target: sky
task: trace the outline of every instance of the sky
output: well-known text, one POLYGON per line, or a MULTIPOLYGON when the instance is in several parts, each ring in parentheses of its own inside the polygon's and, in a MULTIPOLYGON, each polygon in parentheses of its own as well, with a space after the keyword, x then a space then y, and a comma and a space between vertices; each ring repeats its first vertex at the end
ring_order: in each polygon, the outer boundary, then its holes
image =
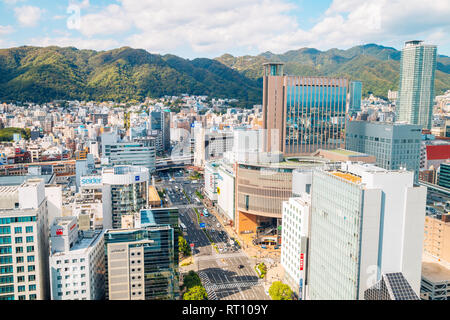
POLYGON ((108 50, 125 46, 147 50, 152 53, 172 54, 191 59, 199 57, 215 58, 227 52, 235 56, 254 55, 268 51, 280 53, 305 47, 327 50, 332 48, 347 49, 357 45, 372 43, 401 49, 406 40, 421 40, 438 46, 438 53, 450 56, 450 0, 252 0, 40 0, 0 0, 0 49, 25 45, 42 46, 71 46, 81 49, 108 50))

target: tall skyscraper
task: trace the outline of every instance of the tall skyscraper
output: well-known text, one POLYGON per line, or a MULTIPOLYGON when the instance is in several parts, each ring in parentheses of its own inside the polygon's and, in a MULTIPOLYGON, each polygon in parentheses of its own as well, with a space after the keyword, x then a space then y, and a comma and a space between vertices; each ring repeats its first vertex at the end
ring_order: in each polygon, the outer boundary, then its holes
POLYGON ((427 129, 430 129, 432 125, 432 113, 434 94, 434 83, 436 63, 437 47, 434 45, 425 45, 422 41, 414 40, 405 42, 405 46, 402 51, 401 59, 399 92, 398 103, 396 111, 397 117, 397 121, 405 121, 411 124, 418 124, 427 129))
POLYGON ((267 151, 275 152, 280 151, 289 156, 310 154, 319 149, 334 149, 343 147, 344 138, 343 133, 345 126, 345 121, 348 93, 348 80, 343 78, 289 76, 283 75, 283 63, 264 63, 265 70, 263 88, 263 128, 267 130, 267 151))
POLYGON ((350 92, 349 107, 349 111, 348 109, 349 114, 356 113, 361 110, 362 92, 362 82, 358 81, 354 81, 350 82, 350 92))
POLYGON ((309 298, 313 300, 326 300, 330 299, 353 300, 363 299, 366 290, 373 287, 384 275, 401 272, 418 297, 420 293, 421 270, 426 194, 426 187, 414 187, 413 172, 407 171, 390 171, 371 165, 343 163, 341 170, 317 171, 313 173, 311 200, 310 237, 308 264, 307 289, 309 298))

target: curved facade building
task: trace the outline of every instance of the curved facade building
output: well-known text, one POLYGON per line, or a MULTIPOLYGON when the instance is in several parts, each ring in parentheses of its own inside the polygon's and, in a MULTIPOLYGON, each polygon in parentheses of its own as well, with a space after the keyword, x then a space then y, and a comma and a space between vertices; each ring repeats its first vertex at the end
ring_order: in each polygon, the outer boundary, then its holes
POLYGON ((283 202, 293 196, 293 178, 295 170, 303 170, 310 171, 317 167, 321 167, 328 161, 325 159, 309 157, 298 158, 274 164, 248 164, 240 163, 236 164, 235 206, 236 210, 235 228, 238 233, 254 233, 265 232, 269 233, 271 229, 277 230, 277 235, 281 234, 278 228, 281 224, 282 210, 283 202))

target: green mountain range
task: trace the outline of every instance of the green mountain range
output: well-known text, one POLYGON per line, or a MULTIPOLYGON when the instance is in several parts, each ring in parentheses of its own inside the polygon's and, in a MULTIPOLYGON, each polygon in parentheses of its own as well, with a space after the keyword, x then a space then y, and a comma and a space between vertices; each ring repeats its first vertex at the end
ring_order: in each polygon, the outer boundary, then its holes
MULTIPOLYGON (((311 48, 304 48, 287 52, 283 54, 274 54, 270 52, 263 53, 257 56, 247 56, 237 57, 227 54, 215 59, 250 78, 261 81, 263 73, 261 64, 267 62, 285 62, 284 73, 291 75, 318 76, 345 77, 351 80, 363 81, 363 96, 368 96, 371 92, 376 96, 387 98, 388 90, 398 90, 401 51, 395 49, 374 44, 368 44, 351 48, 347 50, 332 49, 325 51, 321 51, 311 48)), ((439 95, 450 89, 450 57, 438 55, 435 79, 435 93, 439 95)))
MULTIPOLYGON (((239 106, 249 106, 262 103, 262 63, 272 61, 285 62, 285 73, 295 75, 320 76, 342 76, 363 82, 363 94, 372 93, 377 96, 386 97, 389 89, 398 90, 400 51, 392 48, 371 44, 345 50, 332 49, 324 51, 308 48, 290 51, 279 55, 268 52, 255 56, 232 57, 229 53, 215 59, 202 58, 190 60, 171 55, 161 55, 151 54, 144 50, 125 47, 108 51, 79 50, 72 47, 33 47, 27 46, 0 50, 0 102, 21 101, 42 103, 57 100, 85 100, 127 102, 132 100, 143 101, 146 96, 156 98, 166 95, 178 95, 185 93, 222 98, 235 98, 240 100, 239 106)), ((441 94, 450 88, 450 57, 440 55, 437 60, 436 83, 436 94, 441 94)))
POLYGON ((86 100, 126 102, 132 100, 142 101, 147 97, 160 97, 166 95, 179 95, 185 93, 200 95, 207 95, 220 98, 229 98, 234 97, 244 102, 260 103, 260 90, 256 80, 250 79, 215 60, 209 59, 201 59, 187 60, 171 55, 164 56, 151 54, 146 51, 126 47, 109 51, 98 52, 90 50, 80 50, 70 47, 66 48, 52 47, 19 47, 0 50, 0 101, 48 102, 55 100, 86 100))

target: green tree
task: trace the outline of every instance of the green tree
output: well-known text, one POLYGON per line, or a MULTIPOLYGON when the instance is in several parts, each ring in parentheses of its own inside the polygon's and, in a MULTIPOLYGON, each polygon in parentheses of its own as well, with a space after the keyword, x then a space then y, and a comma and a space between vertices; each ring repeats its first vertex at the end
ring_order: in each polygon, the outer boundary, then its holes
POLYGON ((195 286, 191 288, 183 295, 183 300, 207 300, 207 293, 204 287, 200 286, 195 286))
POLYGON ((187 242, 184 238, 183 236, 179 236, 178 239, 179 246, 179 250, 183 253, 184 256, 189 256, 191 255, 191 251, 189 246, 187 242))
POLYGON ((183 284, 188 290, 193 287, 198 286, 202 286, 201 281, 197 273, 192 270, 188 272, 188 274, 184 276, 183 284))
POLYGON ((269 294, 273 301, 274 300, 293 300, 292 297, 293 297, 293 293, 290 287, 287 285, 279 281, 274 281, 269 289, 269 294))

